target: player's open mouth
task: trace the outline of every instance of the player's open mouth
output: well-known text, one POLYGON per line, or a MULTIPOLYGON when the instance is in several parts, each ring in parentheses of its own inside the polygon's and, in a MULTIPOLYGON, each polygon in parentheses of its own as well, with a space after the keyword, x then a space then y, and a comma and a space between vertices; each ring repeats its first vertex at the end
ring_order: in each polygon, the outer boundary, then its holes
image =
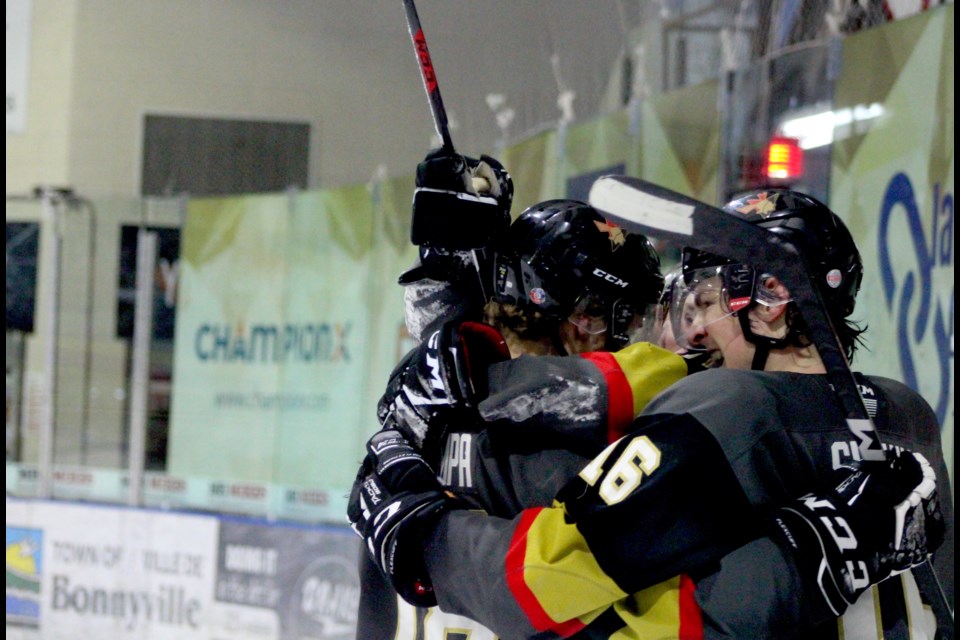
POLYGON ((724 359, 722 352, 718 349, 709 351, 708 358, 704 361, 703 366, 706 368, 719 368, 723 366, 724 359))

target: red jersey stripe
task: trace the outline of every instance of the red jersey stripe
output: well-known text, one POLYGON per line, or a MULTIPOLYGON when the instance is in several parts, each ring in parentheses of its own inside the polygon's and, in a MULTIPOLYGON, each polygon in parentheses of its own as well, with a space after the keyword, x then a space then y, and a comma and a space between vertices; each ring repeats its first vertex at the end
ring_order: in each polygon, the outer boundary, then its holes
POLYGON ((634 419, 634 402, 632 389, 620 365, 610 352, 589 352, 580 355, 594 364, 599 369, 607 384, 608 398, 607 443, 614 442, 624 435, 634 419))
POLYGON ((680 578, 679 601, 679 625, 678 636, 680 640, 702 640, 704 636, 702 613, 700 608, 695 599, 695 584, 689 576, 682 574, 680 578))
POLYGON ((583 629, 585 625, 577 619, 559 623, 552 619, 543 608, 536 596, 525 581, 524 576, 527 536, 530 529, 543 507, 523 510, 513 534, 505 560, 506 577, 508 585, 517 603, 527 616, 534 628, 540 631, 552 631, 563 637, 567 637, 583 629))

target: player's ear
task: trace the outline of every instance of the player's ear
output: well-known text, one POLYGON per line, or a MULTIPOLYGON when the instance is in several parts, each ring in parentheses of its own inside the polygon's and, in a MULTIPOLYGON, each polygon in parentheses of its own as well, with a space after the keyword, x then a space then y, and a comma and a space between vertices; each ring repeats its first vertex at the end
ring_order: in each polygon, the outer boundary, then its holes
POLYGON ((775 276, 765 275, 759 284, 760 290, 757 297, 767 303, 756 305, 756 317, 764 322, 770 323, 780 318, 786 312, 787 304, 790 300, 790 293, 784 284, 775 276))

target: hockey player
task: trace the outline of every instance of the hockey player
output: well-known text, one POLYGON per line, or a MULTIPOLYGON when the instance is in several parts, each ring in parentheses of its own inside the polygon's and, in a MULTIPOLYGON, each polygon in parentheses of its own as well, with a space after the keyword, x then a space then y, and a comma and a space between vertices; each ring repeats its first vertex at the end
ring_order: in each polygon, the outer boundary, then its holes
MULTIPOLYGON (((445 483, 464 498, 493 513, 515 515, 525 506, 549 503, 556 491, 611 439, 619 438, 638 410, 635 406, 688 373, 688 366, 681 358, 648 343, 628 344, 653 337, 659 326, 653 323, 662 287, 658 256, 646 238, 611 227, 592 207, 574 200, 550 200, 525 210, 497 242, 485 288, 493 295, 482 311, 485 320, 503 335, 512 360, 493 365, 489 393, 479 409, 446 411, 437 397, 429 398, 425 388, 414 397, 410 383, 432 376, 428 362, 442 356, 446 345, 469 344, 471 366, 508 356, 483 342, 491 335, 482 325, 447 321, 404 359, 393 375, 379 410, 382 423, 404 426, 445 483), (658 373, 655 380, 622 378, 614 394, 610 392, 605 374, 616 360, 646 362, 646 371, 658 373), (614 355, 596 350, 626 348, 614 355), (549 357, 582 354, 583 358, 549 357)), ((423 609, 415 611, 402 601, 396 604, 386 583, 365 564, 357 638, 414 638, 418 620, 432 628, 454 627, 490 634, 473 621, 423 609)), ((430 317, 445 283, 425 281, 422 272, 408 295, 407 315, 415 326, 437 325, 430 317)), ((446 312, 469 317, 469 311, 452 304, 456 297, 446 295, 446 312)), ((453 286, 473 282, 469 269, 453 286)))
MULTIPOLYGON (((389 461, 390 473, 374 472, 359 486, 377 486, 389 494, 373 510, 393 526, 390 536, 377 536, 361 522, 372 547, 397 552, 411 523, 438 520, 438 527, 425 526, 431 551, 425 558, 443 607, 484 620, 508 637, 546 630, 564 635, 582 628, 606 633, 644 618, 644 598, 655 603, 658 588, 670 590, 668 583, 623 600, 629 594, 684 567, 699 566, 702 573, 694 595, 705 613, 715 606, 767 615, 748 619, 701 619, 704 634, 773 628, 768 617, 799 623, 806 614, 819 620, 841 611, 864 589, 864 583, 839 581, 845 560, 872 561, 879 557, 890 562, 870 563, 868 581, 876 581, 917 561, 915 556, 893 559, 864 553, 864 529, 859 530, 862 557, 840 547, 817 544, 830 539, 810 510, 819 502, 807 500, 780 512, 774 531, 790 543, 779 546, 764 538, 771 561, 790 548, 801 570, 778 576, 768 570, 765 576, 781 588, 753 595, 762 602, 751 601, 729 588, 739 574, 756 576, 755 561, 730 562, 741 550, 732 552, 718 573, 707 570, 719 554, 756 535, 752 507, 782 503, 820 480, 836 480, 830 452, 853 450, 825 379, 817 373, 815 349, 804 341, 802 324, 771 277, 758 278, 747 299, 723 297, 731 292, 720 272, 698 300, 701 305, 727 306, 720 321, 699 323, 715 333, 732 317, 731 298, 750 320, 742 336, 723 342, 702 337, 695 340, 721 353, 727 366, 742 364, 743 350, 771 373, 725 372, 688 379, 664 394, 647 410, 659 416, 638 421, 641 430, 609 449, 560 495, 564 503, 555 509, 527 510, 511 521, 460 512, 436 518, 438 512, 460 506, 423 480, 406 485, 395 473, 405 469, 406 482, 417 476, 417 458, 387 433, 371 441, 372 463, 389 461), (802 610, 787 594, 810 574, 802 569, 828 567, 837 584, 810 581, 825 592, 818 611, 802 610), (674 542, 664 546, 663 514, 682 509, 670 522, 674 542), (677 391, 706 389, 699 403, 677 391), (752 357, 755 351, 769 351, 769 357, 752 357), (796 367, 814 374, 796 377, 796 367), (729 425, 730 416, 737 416, 741 424, 729 425)), ((818 247, 833 282, 835 258, 843 260, 840 292, 825 296, 841 321, 850 311, 859 281, 859 256, 838 220, 820 204, 793 194, 779 194, 762 205, 775 210, 770 222, 806 239, 808 250, 818 247)), ((916 436, 931 424, 931 411, 916 395, 889 381, 865 380, 867 391, 882 397, 877 421, 890 442, 922 451, 944 472, 934 421, 931 440, 916 436), (894 409, 906 401, 916 415, 910 425, 894 409)), ((873 515, 884 510, 882 495, 893 505, 919 486, 930 507, 936 504, 919 478, 905 479, 890 467, 903 466, 921 474, 923 460, 903 456, 865 475, 859 471, 837 492, 824 493, 823 501, 846 513, 852 526, 863 514, 856 510, 873 500, 873 515), (899 496, 866 491, 854 510, 846 509, 839 498, 850 485, 864 487, 863 477, 892 483, 899 496)), ((919 530, 930 526, 931 546, 937 544, 935 513, 931 509, 912 520, 919 530)), ((891 529, 882 527, 867 547, 876 552, 891 529)), ((409 560, 383 567, 394 575, 418 564, 409 560)), ((911 539, 900 551, 922 552, 924 540, 911 539)), ((952 505, 946 500, 947 521, 952 529, 952 505)), ((922 614, 908 620, 919 624, 922 614)))

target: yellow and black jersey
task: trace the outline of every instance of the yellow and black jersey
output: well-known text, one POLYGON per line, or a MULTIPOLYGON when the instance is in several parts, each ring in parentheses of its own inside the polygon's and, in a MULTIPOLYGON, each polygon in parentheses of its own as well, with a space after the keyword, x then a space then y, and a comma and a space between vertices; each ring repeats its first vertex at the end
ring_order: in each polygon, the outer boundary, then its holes
MULTIPOLYGON (((686 375, 684 360, 650 345, 633 345, 623 351, 564 358, 523 358, 498 365, 491 373, 490 398, 480 406, 485 424, 452 426, 437 470, 443 483, 470 497, 483 512, 454 512, 444 517, 426 546, 426 557, 441 607, 417 610, 401 602, 365 557, 357 638, 412 640, 436 638, 615 638, 916 637, 930 626, 930 616, 909 573, 874 587, 873 598, 861 598, 838 623, 806 589, 789 554, 757 529, 754 509, 774 506, 835 478, 835 470, 858 455, 824 376, 718 371, 691 376, 650 402, 654 396, 686 375), (646 407, 646 414, 634 424, 633 417, 646 407)), ((921 398, 898 382, 863 378, 861 390, 877 409, 876 422, 887 443, 923 452, 942 479, 946 477, 935 419, 921 398)), ((941 494, 948 525, 947 542, 936 556, 951 599, 953 550, 951 497, 941 494)))
MULTIPOLYGON (((493 365, 489 372, 489 394, 479 407, 482 423, 451 426, 439 460, 434 461, 440 481, 487 513, 510 518, 528 507, 551 504, 558 491, 597 454, 628 431, 634 419, 656 394, 688 374, 688 363, 681 357, 648 343, 637 343, 617 352, 584 353, 574 357, 526 356, 493 365)), ((418 610, 400 600, 364 553, 361 558, 361 594, 357 638, 367 640, 419 640, 460 637, 449 630, 458 630, 473 640, 496 637, 493 632, 476 622, 435 608, 418 610)))
MULTIPOLYGON (((810 490, 834 486, 844 470, 839 467, 859 456, 855 439, 849 432, 826 376, 718 370, 681 380, 651 402, 628 434, 585 466, 548 507, 528 508, 508 520, 470 511, 447 514, 426 543, 426 559, 441 609, 479 620, 501 637, 696 638, 912 638, 933 637, 935 622, 911 572, 898 575, 867 592, 837 621, 802 580, 790 558, 772 538, 760 537, 760 514, 810 490)), ((947 477, 935 417, 917 393, 892 380, 859 377, 862 393, 876 401, 876 422, 886 445, 924 453, 941 479, 947 477)), ((934 559, 949 599, 953 597, 953 517, 949 483, 940 482, 941 502, 947 526, 946 541, 934 559)))

